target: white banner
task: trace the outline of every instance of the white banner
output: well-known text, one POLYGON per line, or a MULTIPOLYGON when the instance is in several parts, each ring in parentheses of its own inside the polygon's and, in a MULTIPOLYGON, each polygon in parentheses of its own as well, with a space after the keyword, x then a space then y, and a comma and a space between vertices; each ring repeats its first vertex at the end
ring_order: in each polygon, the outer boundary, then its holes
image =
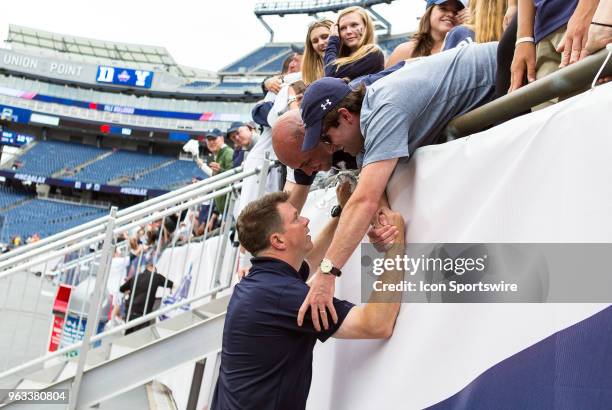
MULTIPOLYGON (((612 84, 608 84, 551 107, 516 119, 484 132, 448 143, 418 149, 408 164, 398 166, 388 186, 388 196, 393 209, 401 211, 407 221, 407 243, 486 242, 612 242, 612 128, 610 121, 612 102, 612 84)), ((435 405, 458 393, 461 401, 443 403, 440 408, 486 408, 497 393, 498 408, 522 408, 519 395, 523 391, 520 368, 531 365, 523 353, 539 342, 542 348, 537 359, 550 354, 561 363, 569 356, 582 354, 580 343, 549 352, 544 339, 558 332, 561 337, 581 321, 590 320, 608 305, 599 304, 403 304, 392 337, 386 341, 366 341, 334 340, 317 344, 308 409, 418 409, 435 405), (520 352, 514 359, 513 380, 487 378, 493 366, 503 374, 508 358, 520 352), (472 383, 478 377, 477 383, 489 383, 485 393, 472 383)), ((551 408, 560 403, 571 403, 571 399, 589 397, 589 388, 599 391, 601 402, 612 390, 609 368, 605 380, 591 386, 588 378, 581 386, 555 384, 571 372, 543 367, 538 372, 552 370, 554 377, 542 377, 542 387, 530 382, 534 392, 528 402, 532 408, 551 408), (549 402, 548 392, 561 401, 549 402), (575 387, 570 393, 562 388, 575 387)), ((358 303, 360 296, 359 255, 353 255, 336 285, 336 296, 358 303)), ((305 213, 325 221, 327 214, 321 211, 321 198, 308 202, 305 213)), ((592 354, 610 358, 612 348, 603 339, 592 354)), ((592 356, 591 370, 602 373, 600 357, 592 356)), ((593 325, 584 336, 585 344, 590 332, 606 331, 593 325)), ((323 224, 311 221, 311 229, 323 224)))

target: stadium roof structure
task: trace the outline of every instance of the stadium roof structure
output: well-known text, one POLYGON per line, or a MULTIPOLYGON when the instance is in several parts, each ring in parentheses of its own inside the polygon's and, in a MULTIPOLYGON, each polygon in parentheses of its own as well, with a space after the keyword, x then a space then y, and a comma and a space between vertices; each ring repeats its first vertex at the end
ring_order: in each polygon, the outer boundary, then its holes
POLYGON ((315 14, 321 12, 334 11, 338 11, 347 7, 354 6, 359 6, 368 8, 374 5, 384 3, 389 4, 394 0, 299 0, 289 1, 267 0, 256 3, 254 11, 255 15, 259 16, 266 15, 304 14, 315 14))
POLYGON ((376 30, 385 30, 387 35, 391 35, 391 24, 377 12, 372 9, 372 6, 379 4, 390 4, 394 0, 291 0, 287 1, 269 0, 265 0, 255 4, 254 14, 270 34, 270 43, 274 42, 274 31, 266 22, 263 17, 273 15, 283 16, 289 14, 302 14, 313 15, 324 12, 337 12, 347 7, 354 6, 360 6, 366 9, 372 17, 376 30))
POLYGON ((117 60, 128 62, 158 65, 176 65, 175 61, 164 47, 112 42, 54 33, 10 24, 7 41, 9 43, 61 52, 93 57, 117 60))
POLYGON ((145 66, 149 68, 153 67, 159 69, 188 78, 201 78, 214 76, 213 72, 180 65, 173 58, 165 47, 106 41, 56 33, 10 24, 6 41, 14 48, 35 49, 52 54, 60 54, 64 56, 75 56, 76 58, 93 60, 97 62, 104 61, 118 61, 127 63, 133 67, 145 66))

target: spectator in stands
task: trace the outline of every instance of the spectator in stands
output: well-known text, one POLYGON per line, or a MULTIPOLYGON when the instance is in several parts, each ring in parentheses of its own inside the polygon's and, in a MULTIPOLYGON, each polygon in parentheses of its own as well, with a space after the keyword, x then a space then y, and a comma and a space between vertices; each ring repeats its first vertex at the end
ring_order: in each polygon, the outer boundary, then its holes
POLYGON ((143 250, 143 245, 141 245, 136 237, 130 239, 129 246, 129 261, 131 265, 141 254, 143 250))
POLYGON ((305 50, 302 62, 301 70, 302 74, 302 79, 306 85, 311 83, 324 76, 323 58, 326 50, 331 29, 334 24, 330 19, 323 19, 311 23, 308 28, 305 44, 305 50))
MULTIPOLYGON (((324 78, 310 85, 305 93, 301 109, 306 132, 276 140, 274 147, 279 159, 288 166, 302 169, 308 174, 315 172, 329 157, 330 150, 341 149, 358 158, 362 168, 356 190, 342 213, 340 224, 325 258, 338 269, 342 268, 368 229, 369 222, 376 219, 377 211, 386 201, 384 193, 388 181, 399 160, 405 161, 420 146, 438 142, 440 133, 451 119, 489 101, 493 97, 496 63, 496 43, 473 44, 410 63, 409 69, 398 70, 373 84, 367 89, 361 84, 355 89, 349 87, 342 79, 324 78)), ((312 308, 314 321, 318 320, 319 312, 327 308, 333 313, 332 297, 334 292, 334 278, 328 275, 318 275, 312 280, 311 291, 300 311, 300 322, 308 306, 312 308)))
MULTIPOLYGON (((236 144, 235 140, 238 132, 239 127, 243 125, 242 122, 232 122, 229 128, 227 129, 226 134, 226 138, 233 143, 236 144)), ((236 149, 236 147, 233 148, 236 149)))
MULTIPOLYGON (((315 266, 324 253, 337 225, 338 218, 334 217, 323 229, 314 244, 309 237, 308 219, 300 216, 296 209, 287 201, 287 192, 277 192, 265 196, 249 204, 240 215, 237 222, 237 229, 241 244, 255 256, 251 270, 235 287, 229 303, 223 333, 220 370, 211 409, 305 409, 311 381, 313 350, 317 340, 324 342, 330 337, 350 339, 385 338, 391 337, 400 306, 401 292, 372 293, 368 303, 358 307, 347 301, 335 299, 331 301, 339 313, 333 324, 321 332, 318 324, 306 320, 303 326, 297 326, 294 318, 309 288, 306 283, 311 266, 315 266)), ((404 235, 403 221, 400 215, 387 210, 384 215, 400 232, 398 244, 385 253, 387 258, 400 257, 404 251, 403 239, 404 235)), ((382 274, 383 283, 399 283, 403 278, 403 271, 389 270, 382 274)), ((348 195, 339 193, 339 201, 345 201, 348 195)))
POLYGON ((507 0, 471 0, 469 4, 470 16, 470 21, 464 24, 455 27, 448 33, 444 42, 443 51, 474 42, 483 43, 494 41, 499 41, 503 31, 503 24, 507 8, 506 6, 507 0))
POLYGON ((282 67, 282 73, 286 73, 288 74, 298 72, 300 71, 303 55, 303 49, 292 46, 293 53, 284 60, 282 67))
POLYGON ((240 166, 246 157, 248 153, 253 147, 255 145, 256 141, 255 137, 251 129, 246 125, 241 125, 238 129, 235 138, 235 143, 233 157, 233 167, 240 166))
MULTIPOLYGON (((127 321, 135 320, 151 312, 154 306, 156 293, 159 287, 173 288, 173 282, 157 272, 155 267, 152 261, 148 261, 144 271, 137 275, 130 277, 120 288, 120 292, 124 293, 130 293, 130 299, 128 306, 131 304, 131 310, 127 321)), ((152 324, 152 320, 133 327, 127 330, 125 334, 129 334, 152 324)))
POLYGON ((467 16, 465 12, 458 14, 460 10, 464 9, 464 3, 456 0, 427 0, 426 10, 420 20, 419 27, 417 31, 410 40, 397 46, 391 54, 387 63, 387 67, 392 66, 403 60, 419 57, 429 56, 440 52, 443 46, 444 40, 447 34, 456 24, 460 24, 464 22, 467 16))
MULTIPOLYGON (((511 69, 511 83, 509 93, 523 86, 526 78, 528 83, 544 77, 563 67, 580 60, 588 55, 586 47, 589 29, 599 2, 598 0, 569 0, 565 1, 551 0, 519 0, 518 4, 517 31, 517 38, 511 69)), ((540 105, 536 109, 546 107, 555 101, 551 101, 540 105)))
POLYGON ((262 83, 262 88, 264 95, 269 92, 277 95, 284 83, 283 79, 285 75, 296 73, 300 72, 304 50, 300 48, 292 46, 292 52, 284 61, 282 67, 281 74, 265 79, 262 83))
POLYGON ((368 13, 362 7, 354 6, 339 11, 337 23, 332 26, 324 56, 324 73, 326 77, 348 78, 353 79, 361 76, 378 72, 384 69, 384 53, 375 43, 374 25, 368 13))
MULTIPOLYGON (((199 157, 196 161, 199 167, 208 175, 215 175, 230 170, 233 166, 233 150, 225 144, 224 138, 220 130, 214 129, 206 134, 206 145, 208 149, 214 157, 213 161, 206 165, 199 157)), ((216 209, 220 214, 224 212, 225 202, 225 197, 218 197, 214 200, 216 209)))

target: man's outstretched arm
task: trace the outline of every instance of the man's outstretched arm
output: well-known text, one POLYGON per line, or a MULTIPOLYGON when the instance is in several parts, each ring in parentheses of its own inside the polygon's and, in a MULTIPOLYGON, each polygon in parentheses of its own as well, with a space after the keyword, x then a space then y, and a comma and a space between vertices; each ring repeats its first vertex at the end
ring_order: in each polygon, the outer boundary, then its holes
MULTIPOLYGON (((337 227, 339 219, 338 217, 333 217, 326 225, 317 236, 317 237, 314 241, 313 248, 306 257, 307 263, 308 261, 311 270, 317 268, 330 245, 337 227)), ((345 181, 336 187, 336 195, 338 203, 344 209, 351 195, 351 186, 349 182, 345 181)))
MULTIPOLYGON (((367 304, 351 309, 338 330, 332 337, 350 339, 385 338, 391 337, 400 306, 402 293, 398 291, 379 291, 371 294, 367 304)), ((396 241, 386 253, 384 258, 394 260, 397 256, 402 257, 405 251, 405 235, 404 222, 400 214, 386 209, 380 217, 385 219, 392 225, 398 228, 399 234, 396 241)), ((394 269, 384 271, 379 280, 384 284, 398 284, 404 279, 404 271, 395 265, 394 269)))
MULTIPOLYGON (((326 258, 330 260, 335 267, 342 268, 368 230, 369 224, 377 210, 379 202, 397 162, 397 159, 390 159, 369 164, 362 169, 357 187, 343 211, 332 242, 326 254, 326 258)), ((328 330, 329 326, 326 309, 330 311, 333 321, 337 323, 337 317, 332 300, 335 288, 335 276, 321 273, 317 268, 317 274, 310 284, 310 290, 298 314, 297 324, 301 326, 306 312, 310 307, 313 324, 316 330, 320 330, 319 315, 324 328, 328 330)))

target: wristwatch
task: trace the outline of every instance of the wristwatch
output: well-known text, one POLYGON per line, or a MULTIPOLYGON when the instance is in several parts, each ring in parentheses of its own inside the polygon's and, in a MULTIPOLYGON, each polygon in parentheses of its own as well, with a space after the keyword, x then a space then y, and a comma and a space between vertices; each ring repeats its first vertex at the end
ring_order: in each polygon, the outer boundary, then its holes
POLYGON ((336 205, 331 208, 331 216, 332 218, 341 216, 342 208, 340 205, 336 205))
POLYGON ((324 258, 321 262, 319 267, 322 273, 324 274, 333 275, 337 277, 340 277, 342 273, 341 270, 333 266, 332 262, 328 259, 324 258))

